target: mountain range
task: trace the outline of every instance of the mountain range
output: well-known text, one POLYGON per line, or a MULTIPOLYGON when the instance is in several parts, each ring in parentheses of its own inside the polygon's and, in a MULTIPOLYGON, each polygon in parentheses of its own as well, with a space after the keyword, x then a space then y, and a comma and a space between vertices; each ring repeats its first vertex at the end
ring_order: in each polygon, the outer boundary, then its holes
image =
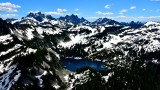
POLYGON ((8 19, 6 20, 0 19, 0 86, 0 90, 29 90, 33 89, 38 90, 103 90, 159 90, 160 88, 160 70, 160 56, 159 58, 160 50, 160 23, 150 21, 145 23, 131 21, 130 23, 120 22, 106 18, 100 18, 93 22, 90 22, 85 19, 72 14, 72 15, 61 16, 60 18, 54 18, 50 15, 46 15, 40 12, 35 13, 30 13, 25 17, 20 18, 22 19, 8 19), (99 61, 104 63, 105 70, 101 71, 88 67, 80 68, 75 71, 71 71, 66 68, 62 64, 61 60, 65 58, 71 58, 75 59, 78 58, 90 60, 95 61, 99 61))
MULTIPOLYGON (((66 23, 73 25, 74 23, 74 25, 78 24, 87 25, 126 25, 130 26, 134 28, 138 28, 144 24, 145 23, 140 22, 136 22, 132 21, 130 23, 122 22, 118 22, 114 20, 106 18, 100 18, 95 21, 91 22, 90 22, 84 18, 82 18, 84 17, 80 18, 76 15, 73 14, 59 17, 60 18, 54 18, 50 15, 46 15, 40 12, 35 12, 37 13, 30 12, 27 16, 22 18, 21 22, 26 20, 27 23, 27 20, 31 20, 37 22, 49 22, 53 20, 56 21, 63 21, 68 22, 66 23)), ((11 19, 6 19, 6 21, 10 22, 15 21, 18 19, 13 19, 13 18, 11 19)))

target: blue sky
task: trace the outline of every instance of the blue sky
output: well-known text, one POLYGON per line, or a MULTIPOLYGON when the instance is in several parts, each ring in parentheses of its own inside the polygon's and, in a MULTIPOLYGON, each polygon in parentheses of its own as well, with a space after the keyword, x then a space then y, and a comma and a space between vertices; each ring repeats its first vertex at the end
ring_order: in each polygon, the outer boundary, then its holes
POLYGON ((144 21, 142 22, 149 21, 160 21, 160 0, 1 0, 0 3, 0 17, 4 19, 9 18, 16 18, 21 19, 19 18, 26 16, 29 12, 33 11, 32 12, 40 11, 46 14, 50 14, 54 17, 65 16, 63 15, 71 14, 75 14, 79 16, 79 17, 83 17, 89 20, 89 21, 93 21, 97 19, 97 18, 104 17, 110 18, 121 22, 128 22, 133 20, 136 21, 144 21))

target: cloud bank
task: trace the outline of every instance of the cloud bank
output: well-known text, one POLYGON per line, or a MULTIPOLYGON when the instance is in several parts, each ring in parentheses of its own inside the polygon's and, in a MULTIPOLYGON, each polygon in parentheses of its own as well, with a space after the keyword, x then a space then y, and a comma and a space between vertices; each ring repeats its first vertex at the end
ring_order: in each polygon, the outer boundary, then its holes
POLYGON ((0 11, 3 12, 18 12, 18 10, 16 9, 21 8, 21 6, 13 4, 9 2, 5 2, 7 3, 0 3, 0 11))

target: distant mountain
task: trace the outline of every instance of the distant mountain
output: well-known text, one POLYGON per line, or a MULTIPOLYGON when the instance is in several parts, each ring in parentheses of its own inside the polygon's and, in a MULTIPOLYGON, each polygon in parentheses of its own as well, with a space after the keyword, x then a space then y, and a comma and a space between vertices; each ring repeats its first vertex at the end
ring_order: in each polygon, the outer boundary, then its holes
POLYGON ((57 20, 54 18, 50 15, 46 15, 46 18, 50 20, 57 20))
POLYGON ((91 23, 94 25, 120 25, 120 23, 114 20, 106 18, 100 18, 95 21, 91 23))
POLYGON ((5 21, 10 22, 17 20, 19 19, 9 18, 5 19, 7 20, 5 21))
POLYGON ((37 12, 35 13, 31 12, 25 17, 33 18, 40 22, 42 22, 45 18, 49 20, 57 20, 54 18, 50 15, 46 15, 41 12, 37 12))
POLYGON ((83 18, 79 18, 77 15, 71 14, 73 15, 67 15, 64 17, 63 18, 62 16, 58 19, 61 20, 71 23, 76 24, 90 24, 90 22, 82 17, 83 18))
POLYGON ((22 17, 21 20, 16 20, 13 22, 12 23, 17 26, 18 24, 18 26, 22 24, 26 24, 34 26, 45 26, 52 27, 53 25, 57 25, 62 27, 66 27, 69 26, 68 23, 67 23, 63 21, 57 20, 59 19, 54 18, 50 15, 46 15, 41 12, 30 12, 26 17, 22 17))
POLYGON ((26 17, 31 17, 35 19, 40 22, 42 22, 45 17, 45 15, 40 12, 34 13, 33 12, 29 13, 26 17))
POLYGON ((122 25, 131 26, 131 27, 137 29, 135 28, 139 28, 145 24, 143 23, 138 21, 136 22, 132 21, 128 23, 125 22, 121 22, 122 25))

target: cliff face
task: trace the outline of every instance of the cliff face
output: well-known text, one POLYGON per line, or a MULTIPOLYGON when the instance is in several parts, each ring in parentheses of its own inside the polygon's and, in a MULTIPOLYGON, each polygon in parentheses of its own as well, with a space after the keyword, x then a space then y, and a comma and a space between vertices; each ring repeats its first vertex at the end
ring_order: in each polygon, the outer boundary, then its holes
POLYGON ((25 56, 19 56, 15 58, 13 64, 17 63, 17 67, 16 69, 20 71, 21 75, 16 83, 12 86, 11 90, 13 89, 27 90, 34 89, 53 90, 58 87, 61 88, 65 88, 65 85, 57 74, 56 71, 59 70, 61 71, 63 69, 60 64, 59 60, 56 56, 55 54, 48 50, 44 49, 40 50, 38 50, 34 53, 29 54, 25 56))
POLYGON ((10 34, 10 28, 13 29, 14 29, 13 24, 12 26, 9 22, 9 24, 5 21, 3 21, 0 17, 0 35, 3 35, 10 34))

